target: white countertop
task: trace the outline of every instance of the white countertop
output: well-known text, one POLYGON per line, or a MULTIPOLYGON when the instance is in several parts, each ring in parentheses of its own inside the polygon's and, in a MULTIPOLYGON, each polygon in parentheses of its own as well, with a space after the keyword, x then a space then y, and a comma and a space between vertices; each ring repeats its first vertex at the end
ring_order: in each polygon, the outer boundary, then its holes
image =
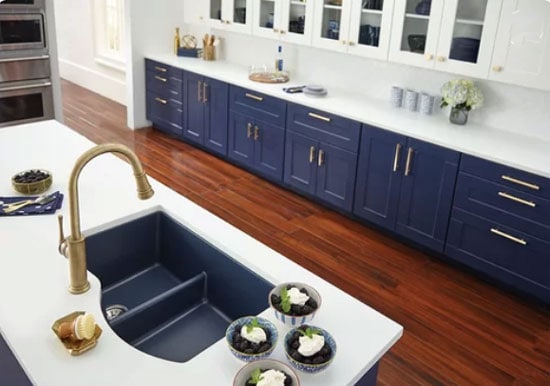
POLYGON ((335 114, 391 131, 500 163, 550 178, 550 142, 472 123, 462 126, 452 125, 444 114, 425 115, 391 107, 389 101, 374 98, 347 90, 330 88, 327 96, 322 98, 309 96, 302 93, 288 94, 282 91, 283 87, 308 84, 302 80, 292 77, 288 84, 268 84, 255 82, 248 79, 248 69, 244 66, 221 61, 205 61, 201 59, 178 57, 171 54, 150 54, 145 57, 182 69, 190 71, 296 103, 335 114))
MULTIPOLYGON (((84 295, 72 295, 67 291, 68 273, 66 260, 57 253, 58 236, 56 215, 23 217, 0 217, 0 331, 32 381, 39 386, 82 385, 231 385, 235 374, 244 364, 233 357, 222 339, 187 363, 176 363, 158 359, 136 350, 117 337, 104 319, 100 307, 100 283, 90 274, 91 290, 84 295), (80 357, 71 357, 50 329, 55 320, 76 310, 92 312, 103 330, 98 346, 80 357)), ((136 198, 134 181, 129 165, 112 155, 104 155, 95 159, 83 170, 79 184, 82 228, 85 234, 93 233, 118 219, 162 208, 181 223, 240 262, 248 265, 274 283, 286 281, 303 281, 318 289, 323 298, 323 305, 313 323, 325 328, 333 334, 338 345, 338 353, 331 367, 319 375, 300 375, 302 386, 333 386, 352 385, 364 374, 396 343, 403 333, 401 326, 350 296, 156 181, 150 180, 156 193, 152 199, 143 202, 136 198), (352 334, 358 325, 362 329, 359 336, 352 334)), ((22 169, 43 168, 52 171, 54 181, 51 191, 59 190, 66 194, 69 174, 77 157, 94 144, 54 120, 12 127, 0 130, 0 196, 14 195, 10 183, 11 176, 22 169)), ((271 310, 267 309, 261 315, 274 321, 283 335, 286 328, 275 320, 271 310)), ((65 229, 69 229, 67 196, 60 213, 65 215, 65 229)), ((285 360, 279 343, 272 358, 285 360)))

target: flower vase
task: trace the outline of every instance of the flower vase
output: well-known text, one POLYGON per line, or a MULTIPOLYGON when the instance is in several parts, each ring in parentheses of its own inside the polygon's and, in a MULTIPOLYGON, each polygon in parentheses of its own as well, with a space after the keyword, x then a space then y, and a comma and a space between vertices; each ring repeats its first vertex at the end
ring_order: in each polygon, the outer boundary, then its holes
POLYGON ((459 109, 455 107, 452 107, 451 110, 449 118, 451 123, 459 125, 464 125, 467 123, 468 117, 468 111, 464 109, 459 109))

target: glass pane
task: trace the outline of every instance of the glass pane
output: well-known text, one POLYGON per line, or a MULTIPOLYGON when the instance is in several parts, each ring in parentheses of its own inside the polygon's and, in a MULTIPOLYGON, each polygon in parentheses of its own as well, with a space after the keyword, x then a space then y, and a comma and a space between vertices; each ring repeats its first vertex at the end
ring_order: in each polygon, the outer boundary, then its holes
POLYGON ((363 0, 362 5, 360 28, 358 39, 358 44, 365 45, 379 47, 380 27, 382 15, 383 0, 363 0))
POLYGON ((458 4, 449 57, 450 59, 474 63, 477 63, 479 51, 480 42, 483 30, 483 23, 485 18, 485 14, 487 6, 487 0, 459 0, 458 4))
POLYGON ((304 34, 305 18, 306 5, 305 1, 300 2, 296 1, 291 1, 290 8, 288 31, 292 33, 304 34))
POLYGON ((242 24, 246 24, 247 17, 246 0, 235 0, 234 3, 234 18, 233 22, 235 23, 242 24))
POLYGON ((342 0, 323 0, 323 22, 322 26, 321 35, 324 38, 338 40, 339 38, 341 16, 342 14, 342 0))
POLYGON ((401 47, 401 50, 421 54, 425 54, 425 47, 431 8, 431 0, 407 0, 401 47))
POLYGON ((25 119, 38 118, 44 115, 42 99, 42 93, 37 93, 33 94, 18 96, 0 98, 0 123, 16 121, 25 119))
POLYGON ((275 3, 273 0, 261 0, 260 5, 260 17, 259 19, 260 27, 273 28, 274 13, 275 3))
POLYGON ((210 2, 210 19, 219 20, 221 20, 221 1, 223 0, 209 0, 210 2))
POLYGON ((43 24, 38 20, 5 20, 0 22, 0 44, 34 43, 38 43, 42 41, 41 29, 43 24))

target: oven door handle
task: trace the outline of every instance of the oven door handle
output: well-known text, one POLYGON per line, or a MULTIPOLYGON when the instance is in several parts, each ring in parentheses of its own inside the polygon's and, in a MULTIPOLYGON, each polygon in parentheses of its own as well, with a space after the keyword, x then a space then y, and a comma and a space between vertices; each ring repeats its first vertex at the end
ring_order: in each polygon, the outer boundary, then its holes
POLYGON ((28 89, 43 87, 47 87, 52 85, 52 83, 48 81, 44 82, 38 83, 35 83, 26 85, 6 87, 1 87, 0 85, 0 92, 13 91, 28 89))
POLYGON ((0 63, 6 63, 19 61, 36 60, 45 60, 50 58, 50 56, 48 55, 39 55, 41 56, 24 57, 10 58, 4 59, 0 59, 0 63))

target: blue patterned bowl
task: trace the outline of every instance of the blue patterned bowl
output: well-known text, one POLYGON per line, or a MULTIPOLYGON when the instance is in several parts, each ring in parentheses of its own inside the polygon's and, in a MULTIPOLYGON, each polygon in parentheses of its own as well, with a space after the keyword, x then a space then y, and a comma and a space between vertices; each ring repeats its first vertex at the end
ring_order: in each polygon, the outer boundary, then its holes
POLYGON ((278 332, 276 326, 270 321, 264 318, 252 316, 245 316, 247 317, 242 317, 232 322, 228 327, 226 331, 226 339, 230 352, 238 359, 247 362, 257 361, 269 357, 272 353, 278 341, 278 332), (264 352, 257 354, 249 354, 238 350, 233 347, 232 342, 234 333, 239 332, 237 329, 243 325, 251 323, 254 318, 257 318, 259 326, 265 330, 269 337, 269 340, 271 344, 271 348, 264 352))
POLYGON ((274 311, 275 317, 280 321, 285 324, 290 326, 297 327, 303 324, 309 323, 313 319, 320 308, 322 302, 321 297, 317 291, 312 287, 308 285, 303 283, 293 282, 286 282, 288 283, 283 283, 277 286, 269 293, 268 297, 268 301, 270 306, 274 311), (307 291, 309 296, 316 301, 317 305, 317 309, 309 314, 302 316, 294 316, 286 314, 278 310, 274 306, 271 299, 273 294, 274 295, 280 296, 280 293, 283 287, 286 287, 287 285, 291 285, 298 288, 305 288, 307 291))
POLYGON ((286 357, 291 365, 291 366, 300 371, 307 373, 316 373, 320 372, 324 370, 331 364, 335 357, 337 349, 336 343, 333 337, 325 330, 321 328, 314 326, 308 326, 320 331, 325 339, 325 344, 328 344, 332 351, 332 355, 330 359, 326 362, 319 364, 309 364, 297 361, 297 360, 291 357, 290 352, 289 342, 294 334, 298 328, 294 328, 287 333, 284 339, 284 348, 286 357))
POLYGON ((259 368, 261 369, 268 370, 270 369, 282 371, 292 379, 292 386, 300 386, 300 381, 294 370, 287 365, 279 361, 270 359, 266 359, 247 364, 241 368, 234 378, 233 386, 244 386, 251 377, 252 372, 259 368))

